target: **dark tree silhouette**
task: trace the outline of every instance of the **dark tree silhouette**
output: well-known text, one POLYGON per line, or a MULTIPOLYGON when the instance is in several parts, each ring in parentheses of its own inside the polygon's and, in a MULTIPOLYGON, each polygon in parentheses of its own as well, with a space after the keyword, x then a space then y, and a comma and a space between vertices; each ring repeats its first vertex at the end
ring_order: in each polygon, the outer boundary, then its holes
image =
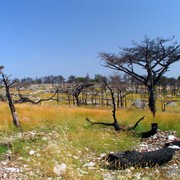
POLYGON ((13 87, 13 86, 15 82, 12 82, 10 81, 8 76, 4 75, 4 73, 1 73, 2 77, 2 81, 3 81, 6 92, 6 96, 8 100, 9 104, 9 107, 11 111, 11 113, 13 120, 14 125, 19 128, 22 133, 22 128, 19 120, 18 115, 15 108, 12 96, 10 92, 10 88, 13 87))
POLYGON ((58 89, 56 90, 55 91, 51 97, 47 98, 43 98, 37 101, 35 101, 29 98, 24 96, 24 95, 21 94, 20 89, 22 87, 18 88, 18 94, 20 99, 15 101, 17 102, 15 103, 28 103, 37 104, 41 104, 41 102, 45 101, 56 100, 57 102, 57 99, 53 99, 56 95, 58 93, 58 89))
POLYGON ((156 108, 155 101, 156 103, 155 96, 155 88, 159 80, 173 63, 179 61, 180 57, 180 46, 177 42, 173 42, 174 37, 170 39, 158 38, 152 40, 146 37, 140 44, 133 42, 133 47, 129 48, 121 48, 120 54, 118 55, 113 54, 104 52, 100 53, 100 57, 104 62, 104 66, 112 69, 124 72, 134 78, 140 82, 148 88, 149 96, 149 108, 155 117, 156 108), (139 69, 142 69, 140 74, 139 69))
POLYGON ((70 76, 68 82, 67 86, 62 88, 61 88, 60 92, 66 94, 68 96, 69 106, 70 104, 70 96, 74 97, 73 98, 73 101, 74 105, 80 106, 82 103, 80 101, 79 97, 82 92, 86 89, 94 85, 94 83, 91 83, 88 75, 85 77, 80 77, 70 76))
POLYGON ((140 118, 135 124, 133 127, 125 128, 121 128, 117 120, 116 115, 116 105, 114 93, 115 93, 114 89, 108 84, 106 79, 102 79, 103 82, 108 89, 111 95, 112 105, 113 109, 112 110, 113 121, 114 119, 113 123, 97 122, 93 122, 88 118, 84 119, 93 125, 98 124, 108 126, 113 126, 115 131, 125 130, 130 131, 128 130, 132 130, 136 128, 140 122, 141 121, 145 118, 144 117, 140 118))

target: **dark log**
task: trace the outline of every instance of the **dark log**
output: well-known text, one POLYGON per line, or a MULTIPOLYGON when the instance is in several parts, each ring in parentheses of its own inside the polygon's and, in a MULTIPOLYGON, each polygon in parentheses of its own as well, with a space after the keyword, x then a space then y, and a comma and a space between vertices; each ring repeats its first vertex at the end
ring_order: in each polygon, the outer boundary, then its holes
POLYGON ((107 168, 116 170, 121 169, 125 169, 132 166, 136 168, 153 167, 157 165, 161 166, 171 160, 177 149, 173 149, 168 147, 170 146, 166 146, 158 150, 148 152, 144 152, 132 151, 119 152, 110 154, 107 155, 106 160, 107 160, 109 164, 108 164, 107 168))

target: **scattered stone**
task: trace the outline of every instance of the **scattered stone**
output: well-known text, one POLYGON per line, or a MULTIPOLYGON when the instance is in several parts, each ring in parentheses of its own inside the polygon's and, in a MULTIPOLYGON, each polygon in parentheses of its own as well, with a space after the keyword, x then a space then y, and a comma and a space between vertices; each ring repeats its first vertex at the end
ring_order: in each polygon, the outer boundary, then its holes
POLYGON ((168 139, 169 141, 173 141, 177 139, 176 138, 174 135, 168 135, 168 139))
POLYGON ((178 105, 174 102, 171 102, 166 105, 168 106, 174 106, 178 105))
POLYGON ((113 180, 114 179, 112 175, 109 173, 105 173, 107 174, 103 174, 103 180, 113 180))
POLYGON ((7 165, 7 162, 6 161, 2 161, 1 164, 5 166, 7 165))
POLYGON ((135 179, 140 180, 141 178, 142 173, 141 175, 141 173, 137 173, 134 175, 135 179))
POLYGON ((100 158, 104 158, 107 154, 106 153, 102 153, 101 155, 100 153, 100 158))
POLYGON ((45 137, 42 138, 43 141, 47 141, 48 139, 45 137))
POLYGON ((34 150, 30 150, 29 153, 30 155, 34 155, 35 153, 35 151, 34 150))
POLYGON ((41 154, 37 153, 39 154, 36 154, 36 157, 41 157, 41 154))
POLYGON ((3 179, 7 179, 8 174, 6 173, 3 174, 3 179))
POLYGON ((151 180, 151 178, 146 176, 144 177, 142 177, 141 180, 151 180))
MULTIPOLYGON (((76 168, 76 172, 79 179, 85 179, 86 174, 88 174, 92 168, 94 173, 101 173, 101 178, 104 180, 113 180, 117 179, 120 180, 133 179, 137 179, 148 180, 154 179, 157 180, 161 179, 161 175, 165 179, 180 179, 180 151, 178 151, 170 162, 165 165, 151 169, 151 168, 138 169, 131 167, 128 169, 124 170, 110 171, 106 169, 102 166, 97 166, 95 165, 105 161, 103 158, 106 156, 106 153, 103 153, 98 156, 94 153, 92 153, 90 149, 86 147, 87 159, 87 163, 82 166, 88 168, 84 169, 77 168, 78 166, 68 167, 68 170, 76 168)), ((31 165, 27 163, 32 161, 32 156, 27 157, 26 161, 24 165, 22 164, 21 160, 26 160, 20 156, 19 158, 14 155, 13 152, 8 151, 7 153, 8 157, 11 153, 13 161, 10 161, 7 157, 7 159, 0 162, 0 179, 42 179, 44 178, 41 171, 37 169, 37 171, 31 169, 31 165)), ((158 130, 156 135, 142 140, 138 146, 133 149, 142 152, 151 151, 156 150, 163 147, 165 142, 173 141, 171 138, 174 136, 175 139, 179 141, 180 139, 179 137, 177 137, 175 132, 167 131, 166 132, 158 130)), ((44 141, 51 139, 51 136, 56 137, 56 135, 54 136, 55 132, 51 134, 39 133, 33 131, 33 133, 29 132, 19 133, 14 137, 7 139, 12 142, 14 139, 21 138, 27 139, 31 138, 36 138, 36 136, 40 136, 44 141)), ((67 171, 67 165, 63 163, 59 165, 55 160, 51 160, 54 164, 53 172, 57 175, 57 179, 62 179, 61 175, 67 171)), ((41 148, 38 151, 37 149, 31 150, 32 147, 26 146, 25 151, 29 152, 29 156, 32 152, 33 157, 33 161, 37 162, 38 166, 38 156, 40 156, 41 148)), ((60 153, 65 150, 58 148, 56 153, 60 153)), ((75 159, 78 157, 71 154, 71 158, 75 159)), ((53 145, 54 141, 51 145, 48 140, 48 144, 47 151, 49 146, 53 145)), ((85 153, 79 150, 77 155, 85 153)), ((54 179, 54 177, 46 177, 46 179, 54 179)), ((78 162, 79 160, 81 163, 84 161, 79 158, 78 162)), ((46 149, 43 150, 46 152, 46 149)), ((69 153, 67 150, 67 154, 69 153)))
POLYGON ((81 170, 83 169, 77 168, 77 171, 82 174, 88 174, 88 172, 86 171, 81 170))
POLYGON ((79 157, 77 156, 73 156, 74 159, 79 159, 79 157))
POLYGON ((147 104, 147 102, 145 100, 137 99, 131 104, 134 106, 141 109, 144 109, 147 104))
POLYGON ((59 164, 54 166, 53 172, 57 175, 59 176, 65 173, 67 168, 67 165, 64 163, 63 162, 60 166, 59 164))
POLYGON ((11 172, 19 173, 20 171, 20 169, 18 168, 12 168, 14 167, 10 168, 12 167, 9 167, 5 168, 6 171, 11 172))
POLYGON ((97 164, 94 162, 91 162, 84 164, 83 167, 93 167, 97 164))

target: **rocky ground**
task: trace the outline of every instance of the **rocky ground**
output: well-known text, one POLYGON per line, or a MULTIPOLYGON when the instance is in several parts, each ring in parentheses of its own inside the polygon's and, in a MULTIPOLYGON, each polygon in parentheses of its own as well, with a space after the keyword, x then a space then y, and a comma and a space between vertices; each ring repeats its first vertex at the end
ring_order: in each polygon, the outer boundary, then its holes
MULTIPOLYGON (((180 179, 180 151, 177 151, 173 159, 166 164, 160 167, 148 168, 140 169, 136 169, 133 167, 124 170, 120 170, 114 171, 103 168, 103 163, 105 163, 103 159, 106 154, 101 154, 99 157, 95 154, 90 154, 88 158, 87 163, 84 164, 82 168, 77 168, 77 173, 79 174, 78 179, 83 179, 83 176, 90 171, 101 173, 103 180, 118 180, 135 179, 139 180, 140 179, 145 180, 158 179, 180 179)), ((44 179, 39 177, 37 175, 32 175, 31 177, 32 169, 28 165, 24 164, 22 166, 21 157, 11 159, 12 153, 10 150, 6 153, 6 159, 0 162, 0 179, 8 179, 12 180, 21 179, 44 179)), ((165 142, 169 142, 175 140, 180 140, 180 138, 175 136, 175 132, 163 132, 158 129, 158 133, 151 138, 143 139, 140 144, 136 147, 134 149, 141 152, 146 151, 151 151, 156 150, 164 146, 165 142)), ((54 173, 57 174, 56 178, 53 177, 45 178, 49 180, 54 179, 62 179, 61 172, 65 171, 67 167, 66 164, 61 164, 54 167, 54 173)), ((26 133, 27 138, 36 134, 34 134, 31 132, 26 133)), ((33 151, 29 151, 29 154, 32 155, 36 152, 33 151)), ((80 158, 78 157, 72 157, 75 158, 80 158)))

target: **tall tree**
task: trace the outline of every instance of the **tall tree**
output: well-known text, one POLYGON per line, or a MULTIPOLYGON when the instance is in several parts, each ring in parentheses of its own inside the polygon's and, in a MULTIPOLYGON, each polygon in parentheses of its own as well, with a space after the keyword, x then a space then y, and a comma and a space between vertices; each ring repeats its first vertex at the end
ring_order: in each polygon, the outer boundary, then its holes
POLYGON ((143 84, 148 88, 149 96, 149 108, 155 117, 156 108, 155 101, 156 103, 155 96, 155 88, 157 84, 160 79, 169 68, 171 64, 180 60, 180 45, 172 40, 175 38, 167 39, 162 38, 150 39, 146 37, 140 44, 133 42, 131 48, 121 48, 121 51, 119 55, 104 52, 100 53, 100 57, 104 62, 104 66, 112 69, 124 72, 137 80, 143 84), (141 69, 141 72, 138 71, 141 69))

